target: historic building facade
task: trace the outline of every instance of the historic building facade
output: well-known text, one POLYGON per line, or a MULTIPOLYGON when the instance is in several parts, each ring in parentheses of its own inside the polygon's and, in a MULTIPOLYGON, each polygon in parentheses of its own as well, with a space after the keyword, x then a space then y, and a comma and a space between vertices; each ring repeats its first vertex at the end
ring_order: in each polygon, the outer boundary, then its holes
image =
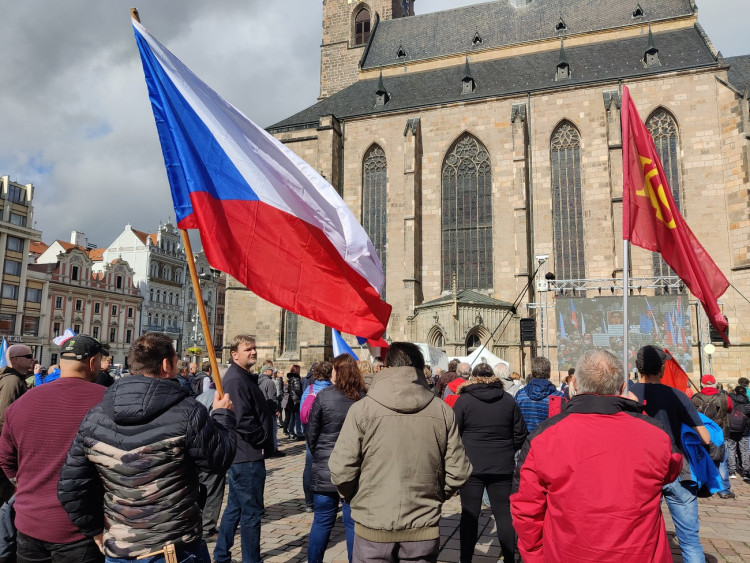
MULTIPOLYGON (((276 137, 322 172, 360 219, 378 251, 386 274, 385 298, 394 306, 386 337, 429 343, 452 355, 464 355, 483 344, 523 373, 534 350, 520 343, 519 318, 538 315, 542 301, 550 306, 564 290, 583 297, 596 294, 587 280, 614 287, 622 275, 622 152, 620 117, 622 86, 627 85, 656 143, 676 201, 692 230, 737 290, 730 288, 720 301, 729 322, 733 347, 713 353, 713 370, 729 377, 739 376, 750 358, 750 329, 744 323, 750 306, 739 294, 750 295, 750 118, 749 113, 750 57, 721 58, 700 26, 697 6, 690 0, 645 0, 617 3, 538 0, 499 0, 422 16, 414 15, 414 2, 323 0, 320 102, 268 128, 276 137), (551 285, 534 283, 547 271, 557 279, 551 285)), ((330 351, 327 329, 265 303, 230 279, 227 285, 226 338, 243 331, 258 334, 259 354, 305 364, 330 351)), ((631 251, 631 275, 651 281, 642 290, 649 294, 675 290, 664 278, 671 273, 658 256, 635 247, 631 251)), ((555 327, 546 324, 540 337, 555 343, 555 327)))

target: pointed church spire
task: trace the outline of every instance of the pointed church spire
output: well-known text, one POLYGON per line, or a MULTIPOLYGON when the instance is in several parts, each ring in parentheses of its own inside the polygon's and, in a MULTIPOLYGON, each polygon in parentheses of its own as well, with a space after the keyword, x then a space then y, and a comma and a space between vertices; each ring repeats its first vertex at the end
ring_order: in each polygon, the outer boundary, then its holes
POLYGON ((467 56, 465 60, 462 82, 462 94, 468 94, 473 93, 476 89, 476 84, 471 73, 468 56, 467 56))
POLYGON ((648 43, 647 48, 644 54, 643 61, 644 67, 661 66, 658 54, 659 50, 656 46, 655 40, 652 32, 650 23, 649 22, 648 43))
POLYGON ((559 56, 559 60, 557 66, 555 78, 555 81, 570 79, 571 75, 570 70, 570 66, 568 62, 567 57, 564 46, 564 42, 565 41, 561 40, 561 44, 559 56))
POLYGON ((563 40, 561 40, 561 45, 559 54, 559 58, 558 67, 562 64, 568 65, 568 63, 563 40))
POLYGON ((465 59, 464 73, 463 80, 472 79, 473 77, 472 78, 469 62, 468 55, 465 59))
POLYGON ((383 79, 382 68, 379 76, 378 83, 376 92, 376 106, 383 106, 389 102, 390 96, 385 88, 383 79))

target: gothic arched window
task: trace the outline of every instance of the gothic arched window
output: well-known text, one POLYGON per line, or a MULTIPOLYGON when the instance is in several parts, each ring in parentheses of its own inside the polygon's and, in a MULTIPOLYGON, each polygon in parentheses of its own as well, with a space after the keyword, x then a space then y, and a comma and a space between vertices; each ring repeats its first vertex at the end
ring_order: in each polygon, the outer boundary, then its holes
MULTIPOLYGON (((373 145, 367 152, 363 161, 363 201, 362 224, 371 241, 380 260, 384 275, 386 271, 387 213, 387 163, 385 153, 379 145, 373 145)), ((385 298, 385 286, 381 295, 385 298)))
POLYGON ((298 315, 289 311, 284 311, 283 326, 283 336, 284 334, 283 348, 284 352, 294 352, 298 351, 298 315))
POLYGON ((355 17, 355 45, 361 45, 366 44, 370 36, 371 22, 370 13, 367 8, 363 8, 358 11, 355 17))
POLYGON ((576 128, 567 121, 560 124, 553 133, 551 141, 552 193, 552 210, 554 231, 555 267, 558 279, 585 279, 584 235, 580 149, 580 136, 576 128))
POLYGON ((456 275, 458 289, 491 289, 493 284, 492 240, 492 199, 491 164, 488 152, 482 143, 470 134, 464 134, 453 146, 445 158, 442 169, 442 290, 450 290, 452 275, 456 275))
MULTIPOLYGON (((682 212, 681 191, 679 172, 678 149, 678 128, 673 115, 663 108, 657 108, 646 121, 646 125, 652 135, 657 152, 660 159, 678 211, 682 212)), ((652 254, 653 273, 654 277, 674 276, 674 273, 657 251, 652 254)), ((666 287, 661 290, 657 289, 657 293, 669 292, 666 287)))

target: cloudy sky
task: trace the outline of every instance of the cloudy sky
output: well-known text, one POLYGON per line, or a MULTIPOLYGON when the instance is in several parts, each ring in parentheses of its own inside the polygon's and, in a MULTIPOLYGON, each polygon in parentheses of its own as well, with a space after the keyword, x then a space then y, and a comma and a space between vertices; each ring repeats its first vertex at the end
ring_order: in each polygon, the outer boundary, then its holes
MULTIPOLYGON (((0 175, 8 175, 15 181, 35 184, 35 225, 48 243, 57 238, 68 239, 72 229, 84 231, 92 244, 108 246, 127 224, 153 232, 160 221, 174 217, 165 172, 138 54, 130 25, 129 8, 135 0, 108 0, 104 2, 25 0, 5 3, 0 38, 0 175)), ((314 103, 318 94, 321 0, 216 0, 162 0, 139 5, 143 24, 204 81, 262 126, 267 126, 314 103)), ((699 18, 718 49, 726 56, 750 53, 745 23, 750 19, 749 0, 699 0, 699 18)), ((418 0, 417 14, 477 3, 475 0, 418 0)))

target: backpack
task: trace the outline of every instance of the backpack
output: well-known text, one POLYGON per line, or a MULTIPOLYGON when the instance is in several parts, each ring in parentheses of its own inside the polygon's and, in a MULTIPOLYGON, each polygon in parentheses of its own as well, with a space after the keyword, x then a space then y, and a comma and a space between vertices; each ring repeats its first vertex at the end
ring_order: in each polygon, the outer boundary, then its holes
POLYGON ((692 400, 698 412, 703 414, 712 420, 716 422, 721 413, 721 407, 720 403, 721 399, 721 394, 711 395, 707 396, 702 393, 697 393, 693 396, 692 400))
POLYGON ((728 424, 730 432, 742 434, 745 430, 748 423, 748 418, 742 411, 741 413, 736 407, 729 415, 729 420, 728 424))
POLYGON ((304 424, 308 423, 311 411, 315 398, 317 394, 312 392, 312 387, 310 387, 311 391, 305 399, 300 408, 300 421, 304 424))
POLYGON ((190 377, 189 381, 192 392, 195 397, 203 393, 203 389, 204 379, 209 376, 206 374, 201 372, 190 377))

